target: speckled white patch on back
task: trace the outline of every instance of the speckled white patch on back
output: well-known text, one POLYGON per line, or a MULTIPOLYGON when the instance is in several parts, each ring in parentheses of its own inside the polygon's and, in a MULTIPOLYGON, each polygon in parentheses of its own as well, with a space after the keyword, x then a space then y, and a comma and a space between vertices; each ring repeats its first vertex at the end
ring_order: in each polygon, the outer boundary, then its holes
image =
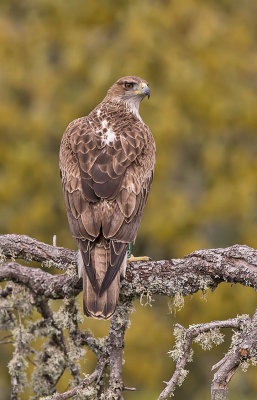
POLYGON ((103 120, 102 123, 102 127, 103 129, 107 127, 108 123, 108 121, 107 120, 103 120))
POLYGON ((99 135, 100 134, 102 142, 105 145, 109 145, 115 141, 116 137, 116 133, 109 127, 108 126, 108 122, 105 118, 101 123, 101 128, 96 131, 99 135))
POLYGON ((112 131, 109 127, 105 133, 103 133, 102 138, 103 142, 107 145, 110 145, 108 144, 113 143, 116 138, 116 135, 114 131, 112 131))

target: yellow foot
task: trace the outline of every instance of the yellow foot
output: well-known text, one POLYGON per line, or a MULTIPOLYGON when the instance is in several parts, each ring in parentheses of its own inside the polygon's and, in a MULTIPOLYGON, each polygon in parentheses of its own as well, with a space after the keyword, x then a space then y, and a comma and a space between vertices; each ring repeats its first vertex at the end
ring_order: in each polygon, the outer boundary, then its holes
POLYGON ((135 262, 140 261, 149 261, 150 259, 150 258, 146 256, 136 257, 135 257, 131 254, 130 258, 127 261, 127 263, 135 262))

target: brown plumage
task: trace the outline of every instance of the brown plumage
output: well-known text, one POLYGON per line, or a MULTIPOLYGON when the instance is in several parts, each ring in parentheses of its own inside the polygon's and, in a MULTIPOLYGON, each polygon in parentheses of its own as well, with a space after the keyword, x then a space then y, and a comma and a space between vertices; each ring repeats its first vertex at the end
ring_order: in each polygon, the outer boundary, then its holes
POLYGON ((119 297, 120 269, 126 265, 126 256, 129 243, 134 242, 152 181, 155 161, 155 145, 153 137, 148 128, 143 122, 138 112, 140 102, 146 95, 151 96, 147 82, 139 77, 129 76, 120 79, 111 86, 102 102, 87 116, 76 119, 69 124, 63 136, 60 151, 60 168, 65 201, 69 223, 72 235, 76 238, 79 250, 79 271, 83 278, 83 297, 84 311, 87 316, 107 319, 113 314, 119 297))

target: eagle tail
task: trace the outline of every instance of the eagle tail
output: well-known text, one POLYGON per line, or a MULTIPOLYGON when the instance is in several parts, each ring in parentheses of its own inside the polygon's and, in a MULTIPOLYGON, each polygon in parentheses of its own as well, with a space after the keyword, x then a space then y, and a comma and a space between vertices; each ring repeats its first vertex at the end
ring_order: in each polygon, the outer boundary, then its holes
MULTIPOLYGON (((120 285, 120 272, 119 270, 111 283, 103 293, 99 293, 99 290, 95 290, 88 276, 86 268, 83 268, 83 306, 85 315, 99 319, 109 319, 113 314, 115 310, 119 295, 120 285)), ((98 244, 91 247, 90 256, 90 263, 94 272, 97 287, 100 288, 104 280, 108 268, 110 256, 110 249, 106 249, 103 245, 98 244)))

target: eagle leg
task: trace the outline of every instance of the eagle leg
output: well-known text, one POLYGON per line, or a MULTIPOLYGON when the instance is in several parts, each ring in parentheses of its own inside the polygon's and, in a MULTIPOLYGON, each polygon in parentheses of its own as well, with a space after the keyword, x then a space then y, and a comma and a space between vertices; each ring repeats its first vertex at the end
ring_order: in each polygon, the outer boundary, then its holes
POLYGON ((127 263, 142 261, 149 261, 150 259, 150 257, 146 256, 135 257, 131 254, 130 258, 128 258, 127 263))
MULTIPOLYGON (((148 261, 151 259, 147 256, 145 256, 137 257, 133 256, 132 251, 132 243, 130 243, 127 251, 127 257, 126 262, 127 264, 132 262, 143 261, 148 261)), ((125 272, 124 275, 122 276, 125 276, 125 272)))

